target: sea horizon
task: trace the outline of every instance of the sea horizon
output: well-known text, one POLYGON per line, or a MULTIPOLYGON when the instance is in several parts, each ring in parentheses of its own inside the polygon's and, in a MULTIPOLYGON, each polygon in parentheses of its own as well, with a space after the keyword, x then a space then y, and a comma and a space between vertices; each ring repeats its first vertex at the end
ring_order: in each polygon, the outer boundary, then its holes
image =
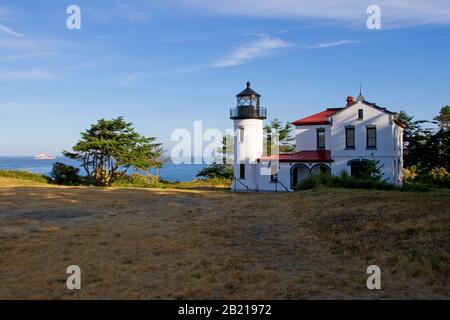
MULTIPOLYGON (((41 174, 49 176, 51 172, 54 163, 59 162, 76 167, 80 168, 80 174, 85 175, 84 169, 81 166, 81 162, 62 156, 56 156, 55 159, 47 160, 38 160, 33 157, 35 156, 0 156, 0 170, 18 170, 41 174)), ((176 164, 168 160, 163 168, 158 169, 158 175, 163 179, 172 182, 184 182, 191 181, 197 178, 196 175, 202 169, 208 165, 204 163, 200 164, 176 164)), ((135 170, 129 169, 127 173, 140 173, 135 170)), ((154 168, 150 172, 154 174, 154 168)))

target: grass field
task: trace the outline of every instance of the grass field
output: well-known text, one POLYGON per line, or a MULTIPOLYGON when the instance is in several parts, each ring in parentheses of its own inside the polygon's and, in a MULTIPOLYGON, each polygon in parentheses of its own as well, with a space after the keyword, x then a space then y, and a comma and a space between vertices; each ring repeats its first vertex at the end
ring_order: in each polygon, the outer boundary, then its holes
POLYGON ((287 194, 239 194, 210 190, 138 189, 127 188, 61 187, 2 177, 0 181, 0 299, 7 299, 221 299, 267 299, 348 298, 379 299, 406 298, 450 299, 450 192, 443 190, 426 193, 333 189, 319 189, 287 194), (73 264, 79 265, 82 272, 82 290, 73 292, 66 288, 66 267, 73 264), (370 291, 366 288, 366 267, 373 264, 379 265, 382 272, 382 290, 370 291))

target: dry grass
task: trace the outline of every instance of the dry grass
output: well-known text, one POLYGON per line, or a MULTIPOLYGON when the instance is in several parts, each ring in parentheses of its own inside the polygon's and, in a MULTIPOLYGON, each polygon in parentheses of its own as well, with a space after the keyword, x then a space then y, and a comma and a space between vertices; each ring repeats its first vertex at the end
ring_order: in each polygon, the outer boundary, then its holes
POLYGON ((91 299, 95 298, 142 299, 217 299, 382 298, 449 298, 450 195, 447 191, 416 193, 323 189, 290 194, 236 194, 220 191, 137 189, 107 189, 83 187, 59 187, 0 178, 0 299, 91 299), (80 265, 82 272, 82 290, 74 293, 66 289, 66 267, 72 264, 80 265), (378 264, 382 271, 382 291, 370 291, 365 287, 366 269, 369 264, 378 264))

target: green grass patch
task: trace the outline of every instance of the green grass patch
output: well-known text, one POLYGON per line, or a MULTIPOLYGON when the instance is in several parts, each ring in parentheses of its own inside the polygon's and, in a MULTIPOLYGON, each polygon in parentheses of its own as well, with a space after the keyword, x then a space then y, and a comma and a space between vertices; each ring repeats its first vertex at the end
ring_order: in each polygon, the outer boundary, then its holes
POLYGON ((27 171, 13 170, 0 170, 0 177, 15 179, 23 180, 41 183, 48 183, 50 179, 46 176, 42 174, 32 173, 27 171))

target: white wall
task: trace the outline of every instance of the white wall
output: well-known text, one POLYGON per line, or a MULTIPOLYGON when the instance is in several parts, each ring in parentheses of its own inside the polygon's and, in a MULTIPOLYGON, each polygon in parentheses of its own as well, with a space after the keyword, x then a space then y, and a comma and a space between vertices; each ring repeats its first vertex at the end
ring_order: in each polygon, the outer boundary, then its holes
MULTIPOLYGON (((257 185, 258 175, 258 166, 256 160, 263 155, 263 141, 264 137, 263 132, 263 121, 256 119, 244 119, 240 120, 234 120, 234 130, 235 134, 234 141, 235 148, 234 157, 234 174, 239 180, 240 174, 240 164, 245 163, 245 179, 240 179, 243 183, 251 189, 255 191, 258 187, 257 185), (240 143, 239 134, 239 128, 244 128, 244 141, 240 143)), ((247 189, 242 184, 233 182, 233 190, 236 184, 236 190, 244 191, 247 189)))
POLYGON ((370 157, 373 153, 378 156, 394 156, 394 142, 392 116, 384 112, 359 102, 345 109, 332 116, 331 135, 331 141, 330 150, 332 150, 333 156, 361 156, 370 157), (377 132, 377 146, 376 150, 367 150, 366 145, 366 126, 376 126, 377 132), (355 126, 355 150, 345 150, 345 127, 349 125, 355 126), (364 116, 363 120, 358 120, 358 110, 363 108, 364 116))
POLYGON ((341 170, 350 173, 350 166, 346 163, 350 160, 361 158, 370 160, 374 159, 379 161, 382 166, 383 178, 395 184, 401 184, 400 177, 394 173, 394 160, 399 161, 401 165, 402 147, 402 129, 393 123, 393 116, 366 104, 359 102, 332 116, 331 135, 331 141, 330 148, 334 161, 332 169, 332 174, 340 174, 341 170), (375 126, 377 131, 377 145, 376 149, 367 149, 366 140, 367 135, 366 130, 367 126, 375 126), (346 149, 345 141, 345 127, 350 125, 355 127, 355 149, 346 149), (363 109, 364 116, 362 120, 358 120, 358 110, 363 109))
POLYGON ((326 149, 331 151, 331 156, 334 161, 332 165, 332 174, 338 175, 342 171, 346 171, 350 174, 350 167, 347 162, 354 159, 377 159, 383 167, 384 178, 395 184, 401 184, 402 179, 401 174, 403 152, 402 147, 403 132, 402 128, 393 123, 393 116, 381 110, 361 102, 357 103, 342 110, 331 117, 331 125, 322 125, 296 126, 296 151, 309 150, 317 150, 317 128, 325 128, 326 145, 326 149), (367 126, 375 126, 377 130, 377 149, 368 149, 366 140, 367 134, 366 130, 367 126), (346 126, 354 126, 355 130, 355 149, 346 149, 346 141, 345 130, 346 126), (363 109, 363 120, 358 120, 358 110, 363 109), (394 161, 398 162, 394 169, 394 161))
POLYGON ((296 151, 307 150, 317 150, 317 129, 321 128, 325 129, 325 146, 329 151, 330 145, 330 137, 331 139, 330 130, 330 125, 310 125, 308 126, 297 126, 295 131, 296 133, 296 151))
POLYGON ((258 172, 259 170, 258 181, 258 191, 271 191, 286 192, 285 188, 280 184, 282 184, 291 192, 291 182, 290 171, 291 167, 290 163, 282 162, 278 163, 278 180, 282 183, 277 185, 275 182, 271 182, 271 178, 269 165, 269 161, 262 161, 259 165, 258 172))

